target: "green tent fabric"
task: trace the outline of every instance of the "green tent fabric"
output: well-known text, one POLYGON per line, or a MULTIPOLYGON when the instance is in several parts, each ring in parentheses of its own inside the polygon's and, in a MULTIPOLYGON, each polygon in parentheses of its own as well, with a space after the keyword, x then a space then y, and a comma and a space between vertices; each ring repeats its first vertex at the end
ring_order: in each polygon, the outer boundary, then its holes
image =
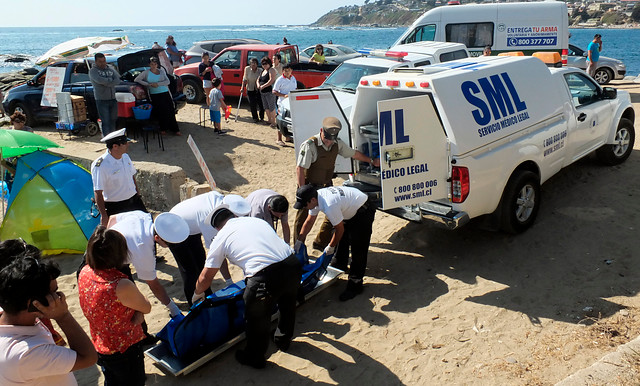
POLYGON ((93 217, 91 212, 93 191, 90 172, 68 160, 49 153, 39 151, 18 158, 16 172, 9 199, 9 205, 0 230, 0 240, 22 237, 25 242, 35 245, 45 254, 71 253, 82 253, 86 250, 87 240, 99 222, 99 218, 93 217))

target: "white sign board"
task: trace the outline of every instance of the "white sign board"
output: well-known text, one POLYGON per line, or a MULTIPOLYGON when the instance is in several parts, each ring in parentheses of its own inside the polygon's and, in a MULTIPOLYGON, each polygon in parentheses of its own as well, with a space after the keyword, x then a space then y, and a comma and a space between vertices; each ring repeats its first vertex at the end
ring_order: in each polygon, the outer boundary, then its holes
POLYGON ((53 107, 57 107, 56 93, 61 92, 63 86, 66 69, 65 67, 48 67, 46 71, 46 75, 42 98, 41 101, 41 106, 53 107))
POLYGON ((201 169, 207 181, 212 189, 213 191, 217 187, 214 179, 197 146, 191 135, 189 135, 187 141, 187 142, 196 158, 201 169))
POLYGON ((448 189, 448 142, 429 95, 378 101, 378 116, 383 209, 387 210, 407 205, 417 204, 447 197, 448 189))

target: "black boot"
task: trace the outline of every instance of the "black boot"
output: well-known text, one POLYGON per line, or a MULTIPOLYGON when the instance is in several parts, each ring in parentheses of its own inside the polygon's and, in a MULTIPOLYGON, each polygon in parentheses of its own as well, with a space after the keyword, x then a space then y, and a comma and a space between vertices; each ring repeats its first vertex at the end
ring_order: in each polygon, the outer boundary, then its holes
POLYGON ((363 293, 363 284, 362 279, 349 279, 347 283, 346 290, 339 295, 339 301, 346 301, 352 299, 359 294, 363 293))

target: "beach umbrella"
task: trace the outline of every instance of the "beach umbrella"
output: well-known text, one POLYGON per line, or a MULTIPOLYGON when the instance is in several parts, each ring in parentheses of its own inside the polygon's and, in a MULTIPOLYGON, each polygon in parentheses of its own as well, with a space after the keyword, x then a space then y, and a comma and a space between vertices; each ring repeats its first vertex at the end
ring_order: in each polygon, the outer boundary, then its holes
POLYGON ((99 51, 117 50, 125 47, 131 44, 127 36, 122 37, 90 37, 78 38, 67 41, 57 45, 52 48, 39 58, 37 60, 35 64, 41 66, 46 66, 60 60, 67 60, 88 57, 99 51))
MULTIPOLYGON (((61 147, 61 146, 52 141, 37 134, 25 131, 15 130, 0 129, 0 160, 4 160, 6 158, 14 157, 35 152, 36 151, 54 147, 61 147)), ((0 185, 4 187, 4 164, 0 168, 0 185)), ((4 203, 4 199, 2 199, 2 213, 4 214, 5 207, 4 203)))

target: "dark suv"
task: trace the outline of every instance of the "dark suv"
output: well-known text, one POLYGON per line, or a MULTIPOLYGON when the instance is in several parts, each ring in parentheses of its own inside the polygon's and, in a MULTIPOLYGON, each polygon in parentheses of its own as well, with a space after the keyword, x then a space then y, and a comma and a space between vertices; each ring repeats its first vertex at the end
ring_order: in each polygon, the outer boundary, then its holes
MULTIPOLYGON (((27 116, 27 125, 31 126, 40 121, 54 122, 58 120, 58 112, 56 107, 40 106, 47 72, 45 68, 26 83, 10 89, 5 95, 3 106, 10 115, 15 111, 20 111, 27 116)), ((142 86, 135 83, 134 79, 139 73, 148 68, 149 58, 156 55, 156 50, 147 49, 119 56, 107 56, 108 65, 115 67, 121 75, 122 83, 116 87, 116 92, 130 92, 136 96, 136 104, 148 103, 146 90, 142 86)), ((88 118, 94 122, 98 120, 98 115, 92 85, 89 79, 89 68, 94 62, 93 58, 58 62, 49 66, 54 67, 62 67, 66 69, 62 91, 85 97, 88 118)), ((169 87, 173 97, 176 111, 180 109, 186 105, 186 99, 182 92, 182 82, 179 77, 169 75, 171 83, 169 87)))

